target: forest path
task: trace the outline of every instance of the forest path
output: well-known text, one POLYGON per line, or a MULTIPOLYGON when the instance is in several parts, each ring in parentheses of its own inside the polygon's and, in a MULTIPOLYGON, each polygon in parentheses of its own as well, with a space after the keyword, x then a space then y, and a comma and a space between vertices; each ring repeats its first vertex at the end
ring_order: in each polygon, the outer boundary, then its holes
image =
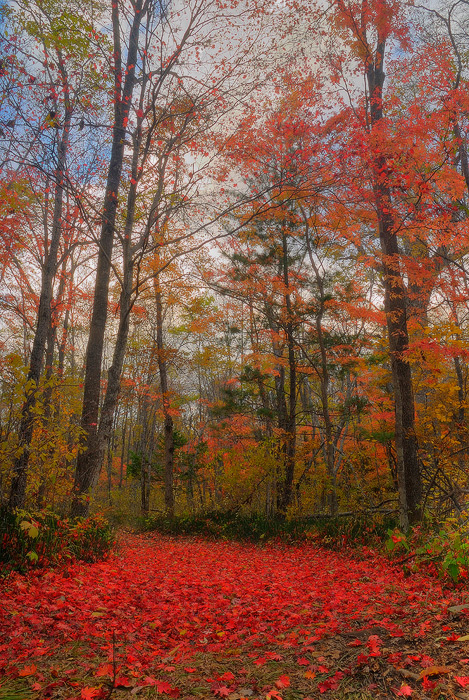
POLYGON ((0 585, 0 700, 122 698, 176 697, 198 700, 204 698, 283 700, 315 700, 319 698, 366 700, 408 695, 414 698, 469 698, 464 688, 469 681, 469 642, 457 638, 469 633, 468 613, 451 614, 447 606, 469 601, 468 590, 444 591, 438 582, 419 574, 408 577, 372 551, 330 551, 308 544, 295 546, 274 544, 256 545, 185 538, 124 534, 109 559, 91 564, 76 563, 63 570, 36 571, 25 577, 14 574, 0 585))

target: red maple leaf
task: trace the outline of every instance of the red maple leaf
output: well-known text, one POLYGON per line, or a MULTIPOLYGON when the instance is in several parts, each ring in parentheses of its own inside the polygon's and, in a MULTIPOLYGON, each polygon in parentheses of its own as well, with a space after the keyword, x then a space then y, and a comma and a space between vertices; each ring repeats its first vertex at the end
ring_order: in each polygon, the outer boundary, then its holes
POLYGON ((425 676, 422 681, 422 686, 424 690, 430 690, 434 689, 437 685, 437 681, 432 681, 427 677, 429 676, 425 676))
POLYGON ((359 665, 367 662, 369 658, 370 657, 366 654, 364 654, 360 653, 357 657, 356 661, 359 665))
POLYGON ((168 682, 164 681, 156 680, 154 684, 155 687, 158 692, 164 694, 170 694, 173 689, 171 685, 168 682))
POLYGON ((130 679, 124 676, 121 676, 116 678, 114 685, 115 688, 122 687, 120 688, 127 687, 131 687, 131 684, 130 679))
POLYGON ((277 681, 275 681, 275 686, 279 689, 286 688, 290 686, 290 680, 289 676, 285 675, 281 675, 277 681))
POLYGON ((275 690, 270 690, 266 695, 266 700, 271 700, 271 698, 274 698, 274 700, 283 700, 281 695, 275 690))
POLYGON ((228 671, 219 677, 219 680, 226 681, 231 681, 235 679, 235 677, 233 673, 229 671, 228 671))
POLYGON ((156 684, 156 680, 154 677, 150 676, 145 676, 143 680, 142 685, 150 686, 154 686, 156 684))
POLYGON ((100 697, 102 693, 102 689, 101 688, 93 687, 86 687, 81 690, 81 698, 84 700, 93 700, 96 698, 100 697))
POLYGON ((33 664, 32 665, 26 666, 21 669, 18 674, 19 677, 25 677, 30 676, 35 674, 37 670, 37 666, 33 664))
POLYGON ((111 663, 106 663, 100 666, 99 666, 95 673, 96 677, 108 676, 112 676, 113 674, 113 667, 111 663))
POLYGON ((370 656, 376 657, 381 655, 380 646, 382 646, 383 642, 377 635, 372 635, 368 638, 367 645, 368 649, 369 647, 370 652, 370 656))

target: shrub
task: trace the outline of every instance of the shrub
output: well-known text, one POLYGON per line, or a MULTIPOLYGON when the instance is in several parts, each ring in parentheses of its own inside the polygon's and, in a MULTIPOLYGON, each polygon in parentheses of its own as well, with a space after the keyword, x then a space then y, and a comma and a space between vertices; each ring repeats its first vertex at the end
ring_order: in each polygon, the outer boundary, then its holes
POLYGON ((78 520, 71 524, 70 531, 70 537, 68 543, 68 549, 74 558, 86 561, 92 561, 103 558, 110 550, 114 543, 114 536, 109 523, 102 515, 97 515, 86 519, 78 520))
POLYGON ((456 519, 449 519, 436 529, 430 525, 426 527, 416 527, 407 535, 397 529, 389 530, 386 548, 390 556, 399 560, 408 570, 413 571, 424 568, 436 572, 441 579, 449 579, 456 583, 468 577, 469 569, 469 534, 461 530, 461 524, 456 519))
POLYGON ((57 564, 74 559, 89 561, 101 558, 109 551, 113 543, 113 534, 109 524, 102 516, 96 516, 85 519, 65 519, 49 511, 41 511, 34 513, 21 510, 13 512, 3 507, 0 510, 0 573, 5 574, 12 570, 24 571, 33 566, 37 567, 57 564))

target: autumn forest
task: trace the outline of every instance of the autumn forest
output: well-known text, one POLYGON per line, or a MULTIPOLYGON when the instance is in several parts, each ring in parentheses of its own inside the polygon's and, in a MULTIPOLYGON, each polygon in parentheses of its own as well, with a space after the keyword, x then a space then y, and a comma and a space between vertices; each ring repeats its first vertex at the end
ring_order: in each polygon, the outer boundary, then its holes
POLYGON ((390 511, 405 529, 429 512, 441 518, 464 511, 468 484, 469 163, 467 154, 469 9, 464 1, 425 7, 392 0, 323 3, 195 0, 121 2, 22 0, 3 6, 0 44, 1 126, 0 496, 7 509, 50 509, 78 516, 105 509, 116 516, 191 513, 212 509, 283 517, 390 511))
POLYGON ((453 0, 0 0, 0 700, 110 700, 170 697, 191 700, 386 700, 398 696, 434 700, 469 699, 469 527, 469 1, 453 0))

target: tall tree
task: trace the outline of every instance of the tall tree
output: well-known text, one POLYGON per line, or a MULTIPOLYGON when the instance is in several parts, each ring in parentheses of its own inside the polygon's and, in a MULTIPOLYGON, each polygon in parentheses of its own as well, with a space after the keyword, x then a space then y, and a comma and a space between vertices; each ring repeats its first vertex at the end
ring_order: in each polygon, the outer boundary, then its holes
MULTIPOLYGON (((49 221, 46 213, 44 257, 36 325, 29 364, 27 389, 18 436, 19 455, 15 462, 10 491, 9 504, 11 508, 23 507, 25 502, 29 454, 34 425, 34 411, 39 381, 43 366, 47 339, 52 327, 52 312, 53 286, 57 271, 59 251, 64 223, 64 196, 68 180, 67 165, 72 119, 82 96, 83 64, 77 72, 77 65, 81 58, 88 62, 92 50, 90 41, 83 43, 79 38, 78 31, 89 33, 95 31, 91 20, 84 14, 67 25, 67 13, 52 2, 28 5, 27 9, 20 3, 16 19, 27 43, 34 42, 40 47, 45 58, 42 92, 46 92, 47 113, 40 116, 41 120, 32 134, 28 120, 24 135, 32 141, 19 155, 26 161, 40 146, 44 132, 52 134, 52 159, 46 166, 54 169, 46 172, 46 180, 54 186, 50 240, 48 235, 49 221), (76 54, 73 59, 67 53, 71 48, 76 54)), ((27 75, 28 61, 39 63, 32 48, 28 55, 28 48, 19 47, 26 66, 22 71, 27 75)), ((18 111, 16 119, 25 118, 24 112, 18 111)), ((28 82, 32 85, 37 77, 33 75, 28 82)), ((33 167, 44 168, 44 164, 38 167, 33 161, 33 167)))
POLYGON ((85 437, 82 451, 77 461, 72 515, 82 515, 87 513, 89 507, 83 497, 91 487, 96 474, 94 466, 99 450, 97 437, 103 349, 108 307, 109 286, 115 233, 119 190, 121 182, 126 137, 134 88, 138 78, 136 68, 139 57, 139 43, 142 35, 141 24, 158 10, 151 0, 138 0, 131 8, 131 15, 123 20, 129 24, 127 57, 123 54, 122 43, 123 22, 119 3, 112 3, 113 58, 114 90, 114 117, 112 129, 112 140, 102 217, 92 314, 85 360, 84 394, 81 424, 85 437))
POLYGON ((394 210, 394 205, 389 182, 390 157, 386 144, 390 136, 388 123, 384 116, 385 95, 384 90, 386 49, 391 40, 405 37, 407 29, 402 21, 402 8, 400 4, 381 0, 377 4, 362 0, 359 4, 336 0, 333 4, 334 18, 341 30, 341 37, 352 49, 351 61, 358 61, 366 81, 367 91, 362 126, 366 134, 367 158, 371 173, 371 181, 381 253, 381 264, 384 292, 384 299, 395 401, 395 437, 398 467, 401 520, 404 527, 421 519, 422 487, 415 427, 415 407, 411 368, 406 356, 409 346, 408 313, 408 300, 394 210))

